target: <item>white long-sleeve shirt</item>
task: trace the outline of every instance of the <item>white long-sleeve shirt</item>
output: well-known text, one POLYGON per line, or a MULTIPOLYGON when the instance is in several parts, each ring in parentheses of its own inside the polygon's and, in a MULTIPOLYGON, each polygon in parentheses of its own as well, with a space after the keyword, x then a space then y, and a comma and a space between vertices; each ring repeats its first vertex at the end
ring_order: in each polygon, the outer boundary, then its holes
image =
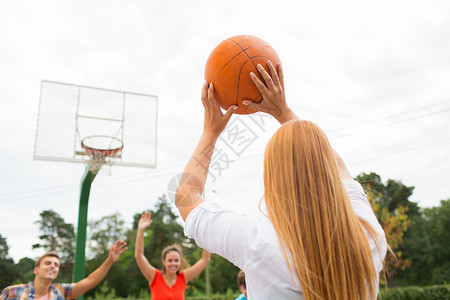
MULTIPOLYGON (((195 208, 188 216, 185 223, 185 235, 194 239, 199 247, 222 256, 244 271, 246 276, 248 299, 303 299, 303 294, 297 277, 292 278, 280 247, 279 241, 274 228, 269 219, 265 216, 254 218, 221 208, 217 203, 206 201, 195 208)), ((377 274, 381 271, 386 249, 386 244, 384 232, 374 214, 360 184, 353 180, 342 180, 347 192, 352 206, 357 216, 370 224, 379 235, 380 252, 371 236, 366 232, 367 237, 371 248, 373 261, 377 274)), ((378 276, 376 285, 378 288, 378 276)))

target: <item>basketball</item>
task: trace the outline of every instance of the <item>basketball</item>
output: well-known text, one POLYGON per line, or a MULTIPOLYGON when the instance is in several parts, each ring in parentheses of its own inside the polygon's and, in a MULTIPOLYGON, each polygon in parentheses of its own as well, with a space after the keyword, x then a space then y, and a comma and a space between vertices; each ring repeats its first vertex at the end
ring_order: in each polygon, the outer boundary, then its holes
POLYGON ((254 102, 261 102, 263 97, 249 76, 252 71, 264 84, 264 80, 257 70, 258 63, 270 74, 267 64, 269 59, 275 67, 280 63, 280 59, 274 49, 265 41, 257 37, 249 35, 237 35, 229 38, 223 41, 212 51, 207 60, 205 70, 205 80, 214 85, 215 97, 221 107, 226 110, 232 105, 237 105, 238 109, 233 113, 242 114, 249 114, 257 112, 242 104, 242 100, 250 100, 254 102))

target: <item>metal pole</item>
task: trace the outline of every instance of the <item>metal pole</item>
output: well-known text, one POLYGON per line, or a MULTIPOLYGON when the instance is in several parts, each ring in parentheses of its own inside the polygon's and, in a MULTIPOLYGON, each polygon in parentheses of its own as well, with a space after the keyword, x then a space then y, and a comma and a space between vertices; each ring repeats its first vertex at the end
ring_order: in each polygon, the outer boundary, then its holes
MULTIPOLYGON (((209 264, 211 263, 208 263, 205 270, 205 279, 206 293, 207 299, 210 299, 210 279, 209 264)), ((205 198, 205 191, 203 191, 203 198, 205 198)))
MULTIPOLYGON (((87 217, 89 196, 90 192, 91 184, 95 177, 97 173, 90 170, 90 164, 87 164, 86 167, 85 172, 82 178, 81 185, 79 208, 78 221, 77 234, 76 241, 75 260, 73 274, 73 282, 77 282, 85 278, 85 251, 86 239, 87 217)), ((79 297, 78 299, 83 299, 83 297, 79 297)))
POLYGON ((205 277, 206 293, 207 299, 210 299, 210 280, 209 263, 206 267, 205 273, 205 277))

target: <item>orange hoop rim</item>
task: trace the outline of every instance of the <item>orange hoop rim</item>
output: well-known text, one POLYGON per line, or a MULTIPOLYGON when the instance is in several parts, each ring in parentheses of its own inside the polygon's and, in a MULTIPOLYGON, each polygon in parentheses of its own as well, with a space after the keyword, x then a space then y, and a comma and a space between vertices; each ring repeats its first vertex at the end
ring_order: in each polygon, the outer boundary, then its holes
POLYGON ((81 142, 82 147, 88 154, 93 155, 111 156, 116 154, 122 151, 123 147, 123 141, 115 137, 103 135, 94 135, 83 138, 81 142), (98 141, 105 140, 109 140, 109 144, 105 144, 97 146, 97 145, 94 146, 96 139, 98 143, 98 141))

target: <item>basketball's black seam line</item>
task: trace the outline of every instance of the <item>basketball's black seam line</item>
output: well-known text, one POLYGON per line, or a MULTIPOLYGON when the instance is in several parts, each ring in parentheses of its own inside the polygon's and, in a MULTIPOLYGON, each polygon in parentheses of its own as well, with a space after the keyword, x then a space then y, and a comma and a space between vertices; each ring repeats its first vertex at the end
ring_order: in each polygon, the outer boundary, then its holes
POLYGON ((238 101, 239 91, 240 81, 241 73, 242 69, 248 61, 249 60, 245 61, 241 66, 238 74, 237 82, 236 95, 235 101, 237 106, 238 106, 238 101))
MULTIPOLYGON (((270 60, 270 58, 265 56, 259 55, 257 55, 252 57, 251 56, 250 61, 254 62, 251 60, 254 58, 260 57, 265 58, 268 60, 270 60)), ((255 99, 256 101, 259 97, 260 99, 260 97, 257 96, 256 98, 252 99, 251 100, 255 102, 255 99)), ((262 94, 261 96, 261 100, 262 100, 262 94)))
MULTIPOLYGON (((227 39, 232 42, 239 47, 246 56, 247 56, 248 60, 249 61, 250 61, 255 69, 256 71, 257 69, 257 68, 254 63, 253 64, 252 58, 259 57, 263 57, 268 59, 269 60, 271 59, 264 56, 255 56, 251 57, 247 54, 246 50, 247 50, 253 47, 258 46, 264 45, 268 45, 267 43, 263 43, 252 45, 244 49, 240 46, 240 43, 242 43, 247 40, 245 39, 242 40, 238 43, 230 39, 227 39)), ((238 104, 239 92, 239 88, 241 72, 242 68, 245 64, 245 62, 241 67, 241 68, 238 75, 238 81, 236 98, 235 100, 237 106, 238 104)), ((254 100, 252 99, 251 99, 252 101, 254 100)))
POLYGON ((251 62, 251 57, 246 53, 246 49, 247 50, 255 46, 264 45, 266 44, 260 44, 252 45, 248 47, 245 49, 244 49, 240 46, 240 42, 241 43, 245 41, 247 40, 245 39, 244 39, 238 43, 237 43, 234 41, 229 39, 229 41, 231 41, 239 47, 243 53, 247 56, 248 60, 250 60, 250 61, 256 70, 256 67, 252 61, 251 62))
MULTIPOLYGON (((241 71, 243 67, 247 61, 243 64, 242 64, 238 74, 238 77, 235 100, 235 104, 238 106, 239 102, 238 104, 239 91, 240 81, 241 71)), ((250 59, 249 57, 243 48, 238 44, 241 43, 246 40, 245 38, 238 43, 230 39, 227 39, 230 41, 240 48, 241 50, 240 54, 241 53, 244 53, 247 57, 249 61, 250 59)))
MULTIPOLYGON (((257 57, 261 57, 270 59, 264 56, 255 56, 246 61, 242 64, 238 74, 238 81, 237 92, 238 94, 240 82, 241 71, 244 67, 246 63, 250 62, 252 63, 251 59, 257 57)), ((257 100, 261 97, 259 97, 260 94, 255 97, 256 98, 251 99, 247 99, 252 101, 254 102, 258 102, 255 100, 257 100)), ((237 103, 238 96, 237 94, 236 96, 236 101, 237 103)), ((246 110, 249 108, 245 107, 245 111, 246 110)))
MULTIPOLYGON (((238 56, 242 53, 242 51, 238 53, 237 54, 227 61, 227 62, 216 74, 216 75, 212 81, 214 83, 217 78, 224 68, 232 61, 238 56)), ((230 47, 225 50, 231 49, 233 48, 231 47, 230 47)), ((224 51, 219 52, 221 53, 224 51)))
MULTIPOLYGON (((252 61, 250 57, 246 52, 246 51, 254 46, 263 45, 261 44, 251 45, 251 46, 244 49, 239 45, 247 40, 247 38, 244 38, 238 43, 230 39, 227 39, 232 42, 241 49, 242 52, 247 56, 248 60, 243 64, 242 65, 238 75, 238 83, 236 93, 236 97, 235 101, 236 105, 238 105, 239 91, 240 81, 241 71, 243 67, 247 61, 250 61, 256 70, 256 67, 252 61)), ((252 99, 251 99, 252 101, 254 100, 252 99)))
POLYGON ((214 55, 218 55, 223 53, 224 52, 228 51, 228 50, 233 48, 235 45, 231 45, 231 46, 227 48, 222 50, 223 51, 217 52, 215 52, 214 55))
MULTIPOLYGON (((267 46, 271 46, 265 42, 264 43, 256 44, 250 46, 244 49, 239 45, 247 40, 247 38, 245 38, 238 43, 230 39, 227 40, 231 41, 237 45, 248 58, 252 63, 255 69, 257 70, 256 66, 255 65, 251 59, 254 57, 250 57, 247 53, 246 51, 251 48, 257 46, 262 46, 260 45, 267 46)), ((255 57, 257 57, 256 55, 255 57)))
MULTIPOLYGON (((250 61, 251 63, 251 59, 249 57, 242 48, 237 43, 232 40, 229 39, 227 40, 231 42, 240 49, 242 50, 230 59, 227 62, 217 73, 214 79, 213 80, 214 83, 216 79, 225 67, 231 62, 238 56, 242 53, 244 53, 247 57, 249 62, 250 61)), ((247 61, 241 66, 241 70, 239 71, 237 85, 236 96, 235 100, 235 104, 238 105, 239 88, 240 82, 240 78, 242 67, 247 61)), ((233 48, 234 47, 229 47, 224 50, 218 53, 221 53, 225 51, 233 48)), ((252 62, 253 66, 255 65, 252 62)))

